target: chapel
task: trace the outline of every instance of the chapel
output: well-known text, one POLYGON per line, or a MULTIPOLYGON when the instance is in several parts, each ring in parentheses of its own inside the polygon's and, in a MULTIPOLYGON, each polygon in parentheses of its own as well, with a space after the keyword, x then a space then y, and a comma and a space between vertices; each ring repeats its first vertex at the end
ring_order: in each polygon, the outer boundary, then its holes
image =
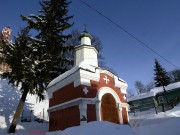
POLYGON ((97 56, 98 52, 96 48, 91 45, 92 36, 85 30, 80 36, 81 43, 75 47, 74 52, 75 55, 74 60, 74 65, 72 69, 59 76, 50 82, 47 90, 49 98, 49 107, 48 111, 49 115, 49 131, 63 130, 69 127, 81 125, 93 121, 107 121, 119 124, 128 124, 129 120, 128 113, 128 105, 126 99, 126 91, 128 84, 117 76, 104 68, 98 67, 98 60, 97 56))

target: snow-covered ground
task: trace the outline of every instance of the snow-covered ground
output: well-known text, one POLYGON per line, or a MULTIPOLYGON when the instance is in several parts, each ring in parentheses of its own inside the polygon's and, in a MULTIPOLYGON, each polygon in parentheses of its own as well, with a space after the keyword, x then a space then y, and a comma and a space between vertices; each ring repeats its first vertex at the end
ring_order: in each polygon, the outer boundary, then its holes
MULTIPOLYGON (((140 135, 180 135, 180 104, 173 109, 168 111, 155 114, 155 110, 150 110, 147 112, 136 113, 136 117, 132 115, 134 114, 130 114, 130 125, 119 125, 108 122, 92 122, 79 126, 66 129, 63 131, 52 132, 48 132, 48 123, 28 122, 19 122, 17 128, 16 135, 34 135, 32 134, 41 135, 84 135, 140 135)), ((7 134, 7 128, 11 121, 19 100, 20 96, 20 92, 15 88, 10 85, 8 85, 7 80, 0 80, 0 134, 7 134)), ((32 120, 34 116, 38 116, 42 118, 43 108, 44 110, 44 118, 47 118, 47 114, 46 111, 48 107, 48 100, 43 101, 45 102, 38 103, 36 96, 28 95, 25 107, 24 108, 24 115, 29 117, 29 112, 33 109, 32 120)))
POLYGON ((156 115, 154 110, 153 109, 146 112, 136 113, 136 116, 132 116, 135 114, 130 114, 130 126, 128 125, 119 125, 108 122, 91 122, 84 125, 75 127, 69 128, 63 131, 46 133, 46 135, 95 135, 180 135, 180 104, 173 109, 169 111, 163 112, 157 114, 156 115))
MULTIPOLYGON (((11 86, 13 85, 8 84, 8 80, 4 79, 2 80, 0 80, 0 134, 6 134, 11 121, 12 121, 12 119, 20 99, 21 95, 20 90, 19 92, 18 88, 11 86)), ((26 102, 25 106, 24 104, 23 113, 24 117, 28 117, 29 119, 31 116, 31 119, 33 122, 35 117, 43 118, 43 114, 45 120, 48 120, 47 107, 48 109, 49 104, 48 100, 44 100, 44 101, 39 103, 37 97, 28 94, 26 102), (44 114, 43 112, 44 109, 44 114), (31 112, 32 110, 32 114, 31 112)), ((19 124, 17 126, 17 130, 16 134, 43 134, 48 131, 48 123, 28 122, 19 122, 19 124)))
POLYGON ((132 130, 128 125, 120 125, 104 121, 105 122, 92 122, 85 124, 81 126, 74 127, 63 130, 65 131, 55 132, 51 132, 44 134, 47 135, 135 135, 132 130))
POLYGON ((147 113, 147 112, 136 114, 136 116, 133 116, 133 114, 130 114, 130 124, 134 132, 138 135, 180 135, 180 105, 179 103, 176 107, 171 110, 164 112, 160 112, 162 113, 155 114, 155 112, 153 109, 151 110, 147 113))

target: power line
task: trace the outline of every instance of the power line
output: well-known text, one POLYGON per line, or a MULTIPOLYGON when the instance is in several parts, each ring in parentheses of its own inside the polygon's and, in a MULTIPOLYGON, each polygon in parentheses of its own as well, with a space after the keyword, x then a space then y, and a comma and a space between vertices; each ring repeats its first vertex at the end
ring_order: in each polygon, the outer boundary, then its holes
POLYGON ((142 45, 155 54, 164 60, 168 63, 176 68, 180 68, 174 64, 170 61, 161 55, 156 51, 149 46, 144 42, 135 36, 131 33, 129 32, 124 28, 114 21, 108 17, 101 13, 101 12, 94 8, 90 5, 82 0, 78 0, 81 2, 92 10, 94 11, 106 19, 114 25, 123 31, 131 37, 133 38, 140 43, 142 44, 140 45, 142 45))

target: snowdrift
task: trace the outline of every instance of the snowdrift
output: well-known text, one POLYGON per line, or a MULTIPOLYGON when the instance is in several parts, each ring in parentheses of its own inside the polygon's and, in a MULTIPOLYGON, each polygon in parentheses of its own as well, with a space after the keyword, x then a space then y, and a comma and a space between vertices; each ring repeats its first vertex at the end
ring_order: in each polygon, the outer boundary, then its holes
POLYGON ((105 122, 90 122, 83 125, 74 127, 68 128, 63 131, 51 132, 46 133, 45 135, 135 135, 133 131, 132 130, 129 125, 120 125, 104 121, 105 122))

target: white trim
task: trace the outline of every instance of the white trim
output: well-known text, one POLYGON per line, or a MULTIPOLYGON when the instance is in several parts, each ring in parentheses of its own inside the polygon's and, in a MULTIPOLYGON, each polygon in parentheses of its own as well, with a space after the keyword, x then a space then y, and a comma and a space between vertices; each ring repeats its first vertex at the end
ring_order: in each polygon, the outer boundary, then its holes
POLYGON ((121 103, 121 105, 120 103, 121 107, 129 108, 129 104, 125 103, 121 103))
POLYGON ((92 72, 84 70, 81 69, 79 75, 81 76, 78 78, 82 78, 94 81, 99 82, 100 78, 100 76, 99 69, 95 69, 95 72, 92 72))
POLYGON ((78 77, 75 81, 74 79, 74 87, 81 86, 79 85, 91 86, 90 80, 91 82, 91 80, 94 81, 99 82, 100 78, 99 69, 96 69, 95 72, 91 72, 84 70, 80 69, 79 72, 79 79, 78 77))
POLYGON ((114 76, 114 74, 109 71, 105 69, 100 69, 100 73, 103 73, 108 75, 113 78, 114 76))
POLYGON ((73 83, 75 79, 76 81, 79 77, 79 70, 77 70, 77 71, 72 74, 71 74, 65 78, 61 80, 55 84, 52 85, 52 86, 47 89, 47 92, 50 100, 52 97, 53 93, 62 88, 68 85, 69 84, 73 83))
POLYGON ((74 81, 74 87, 76 87, 80 85, 91 86, 90 80, 88 79, 80 78, 74 81))
POLYGON ((80 117, 80 125, 87 123, 87 108, 87 104, 86 104, 82 102, 83 103, 79 104, 80 117), (82 118, 83 120, 83 116, 86 120, 82 121, 81 120, 82 118))
POLYGON ((126 113, 128 122, 129 124, 129 117, 128 112, 128 108, 126 106, 126 111, 127 115, 126 113))
POLYGON ((48 89, 47 91, 48 93, 49 99, 51 99, 54 92, 55 92, 68 85, 69 84, 74 83, 74 87, 76 87, 80 85, 91 86, 90 80, 94 81, 99 82, 100 78, 100 76, 99 69, 96 69, 92 65, 92 69, 93 67, 95 70, 94 71, 96 72, 87 71, 84 69, 79 68, 78 70, 78 67, 76 71, 65 78, 61 80, 55 84, 51 85, 48 89))
POLYGON ((49 99, 51 99, 54 92, 55 92, 68 85, 69 84, 74 83, 74 87, 81 86, 79 85, 91 86, 91 81, 94 81, 99 82, 100 78, 100 73, 103 73, 108 75, 114 78, 114 86, 120 88, 121 93, 126 94, 126 90, 128 86, 126 82, 116 76, 110 72, 106 70, 96 67, 89 65, 88 69, 83 69, 80 67, 75 67, 58 77, 57 76, 57 81, 59 77, 60 78, 59 81, 56 82, 56 79, 53 80, 48 86, 49 86, 47 91, 48 93, 49 99), (89 71, 90 70, 92 71, 89 71), (61 77, 62 76, 64 77, 61 77), (54 83, 55 82, 57 83, 54 83))
MULTIPOLYGON (((119 98, 119 97, 116 92, 112 89, 108 87, 103 87, 99 89, 96 98, 97 96, 98 101, 99 101, 96 106, 96 108, 98 108, 100 109, 95 111, 98 111, 96 113, 97 117, 101 122, 101 116, 102 118, 101 113, 101 103, 103 95, 107 94, 107 93, 111 94, 114 98, 116 102, 116 104, 120 104, 121 105, 122 104, 119 98)), ((121 121, 121 116, 119 116, 119 121, 121 121)))
POLYGON ((100 106, 101 104, 99 100, 97 104, 96 102, 96 117, 97 121, 101 121, 100 114, 100 109, 101 107, 100 106))
POLYGON ((126 89, 128 88, 128 84, 123 80, 119 78, 116 76, 114 76, 114 80, 115 86, 116 87, 120 88, 122 93, 125 94, 126 94, 126 89))
POLYGON ((121 88, 123 89, 120 89, 122 94, 127 94, 126 87, 125 89, 121 88))
POLYGON ((116 103, 121 103, 121 102, 118 95, 117 94, 114 90, 109 87, 102 87, 98 90, 97 97, 100 102, 101 100, 103 95, 109 93, 115 98, 116 103))
POLYGON ((121 124, 123 124, 123 119, 122 112, 122 108, 120 108, 119 111, 120 123, 121 124))
POLYGON ((59 110, 73 106, 78 105, 82 103, 89 104, 96 104, 98 102, 96 98, 77 98, 72 100, 71 100, 67 102, 62 103, 51 107, 46 111, 50 112, 54 112, 53 111, 59 110))

